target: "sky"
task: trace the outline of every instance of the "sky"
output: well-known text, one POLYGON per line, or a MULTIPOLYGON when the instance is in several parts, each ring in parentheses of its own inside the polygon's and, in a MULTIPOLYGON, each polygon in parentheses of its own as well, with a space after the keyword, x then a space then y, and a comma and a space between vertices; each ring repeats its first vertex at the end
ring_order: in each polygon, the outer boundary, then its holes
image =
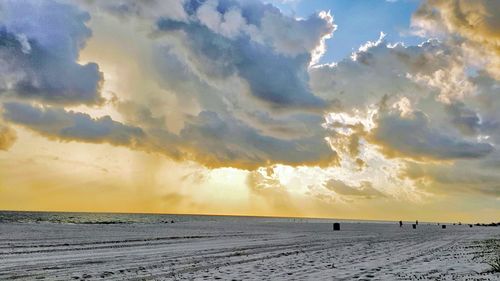
POLYGON ((127 212, 315 217, 357 219, 483 222, 500 221, 500 86, 500 1, 395 0, 391 1, 247 0, 116 0, 106 1, 84 0, 3 0, 0 6, 0 210, 127 212))

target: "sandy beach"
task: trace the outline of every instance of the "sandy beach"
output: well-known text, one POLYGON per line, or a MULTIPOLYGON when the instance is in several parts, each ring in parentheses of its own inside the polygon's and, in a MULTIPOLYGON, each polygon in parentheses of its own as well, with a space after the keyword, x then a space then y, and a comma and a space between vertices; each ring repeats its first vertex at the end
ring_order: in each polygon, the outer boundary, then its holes
POLYGON ((402 229, 397 224, 377 223, 341 223, 341 231, 333 232, 331 224, 305 221, 271 222, 262 220, 221 221, 201 221, 158 224, 71 224, 49 223, 0 223, 0 280, 212 280, 216 279, 229 280, 500 280, 500 274, 488 272, 491 267, 482 261, 495 250, 491 245, 499 244, 500 232, 498 227, 470 227, 466 225, 448 225, 446 230, 435 224, 420 224, 416 230, 406 223, 402 229))

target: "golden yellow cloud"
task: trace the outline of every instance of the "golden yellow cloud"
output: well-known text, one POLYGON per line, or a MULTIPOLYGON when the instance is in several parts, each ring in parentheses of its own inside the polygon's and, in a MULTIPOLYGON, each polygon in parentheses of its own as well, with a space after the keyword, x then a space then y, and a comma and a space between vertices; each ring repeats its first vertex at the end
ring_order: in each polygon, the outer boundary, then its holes
POLYGON ((454 36, 458 36, 460 40, 453 42, 464 49, 465 55, 471 57, 472 62, 479 60, 485 67, 489 74, 498 80, 500 77, 500 2, 487 0, 427 0, 414 15, 413 20, 413 24, 431 34, 448 33, 454 36))
POLYGON ((0 122, 0 150, 8 150, 14 143, 17 138, 16 132, 11 128, 4 125, 3 126, 0 122))

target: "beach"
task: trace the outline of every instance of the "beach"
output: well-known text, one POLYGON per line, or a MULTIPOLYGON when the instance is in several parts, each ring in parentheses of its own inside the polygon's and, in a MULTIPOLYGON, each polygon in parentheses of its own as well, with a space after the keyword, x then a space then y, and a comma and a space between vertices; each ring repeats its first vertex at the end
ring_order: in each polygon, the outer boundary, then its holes
POLYGON ((341 222, 341 231, 333 231, 331 223, 304 219, 294 220, 251 219, 207 220, 166 221, 162 223, 104 223, 0 222, 0 280, 231 280, 500 280, 500 275, 489 271, 491 267, 483 261, 493 254, 500 242, 500 229, 496 227, 473 227, 447 224, 447 228, 443 229, 435 223, 430 224, 420 223, 415 230, 406 222, 401 229, 397 223, 341 222))

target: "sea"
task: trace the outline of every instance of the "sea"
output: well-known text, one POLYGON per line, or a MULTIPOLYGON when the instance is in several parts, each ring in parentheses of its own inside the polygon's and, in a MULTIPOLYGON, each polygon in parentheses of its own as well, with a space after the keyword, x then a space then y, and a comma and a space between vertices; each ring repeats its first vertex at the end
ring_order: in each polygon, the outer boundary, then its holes
POLYGON ((201 221, 238 221, 275 222, 331 223, 336 222, 363 223, 395 223, 391 221, 375 221, 357 220, 335 219, 313 218, 274 217, 236 216, 212 215, 195 215, 173 214, 153 214, 131 213, 107 213, 73 212, 53 212, 31 211, 0 211, 0 223, 47 223, 70 224, 143 224, 170 223, 186 222, 201 221))

